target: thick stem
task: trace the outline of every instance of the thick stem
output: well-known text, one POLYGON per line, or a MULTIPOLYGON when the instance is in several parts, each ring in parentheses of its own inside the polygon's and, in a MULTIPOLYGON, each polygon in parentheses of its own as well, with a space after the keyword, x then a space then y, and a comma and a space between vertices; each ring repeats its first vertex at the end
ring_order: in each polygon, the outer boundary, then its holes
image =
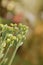
POLYGON ((10 61, 8 65, 11 65, 12 64, 13 60, 15 57, 17 51, 20 46, 20 43, 18 43, 15 50, 14 51, 10 61))

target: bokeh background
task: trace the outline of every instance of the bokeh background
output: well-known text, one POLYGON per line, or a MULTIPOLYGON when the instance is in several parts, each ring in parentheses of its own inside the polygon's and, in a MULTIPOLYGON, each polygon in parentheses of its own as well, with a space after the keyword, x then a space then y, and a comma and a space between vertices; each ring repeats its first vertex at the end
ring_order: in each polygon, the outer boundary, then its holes
MULTIPOLYGON (((6 20, 6 23, 9 23, 7 20, 9 20, 13 21, 13 23, 17 22, 16 23, 22 22, 21 23, 26 25, 30 28, 29 29, 26 40, 25 40, 23 45, 19 48, 15 57, 12 65, 43 65, 43 0, 0 0, 0 17, 3 18, 3 22, 5 18, 6 20), (15 18, 12 17, 16 16, 15 17, 15 18)), ((11 49, 10 52, 11 55, 13 50, 13 49, 11 49)))

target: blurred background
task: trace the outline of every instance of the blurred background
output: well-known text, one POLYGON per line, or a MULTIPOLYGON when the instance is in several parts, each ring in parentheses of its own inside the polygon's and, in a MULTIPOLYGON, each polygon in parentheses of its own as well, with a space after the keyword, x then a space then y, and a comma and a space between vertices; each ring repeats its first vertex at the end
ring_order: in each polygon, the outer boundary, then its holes
MULTIPOLYGON (((3 22, 5 18, 6 19, 6 22, 4 23, 9 23, 7 20, 9 20, 13 21, 13 23, 17 22, 16 23, 22 22, 21 23, 26 25, 30 28, 29 29, 26 40, 25 40, 23 45, 19 48, 15 57, 12 65, 43 65, 43 0, 0 0, 0 18, 3 18, 3 22)), ((13 49, 11 49, 10 53, 12 54, 13 49)))

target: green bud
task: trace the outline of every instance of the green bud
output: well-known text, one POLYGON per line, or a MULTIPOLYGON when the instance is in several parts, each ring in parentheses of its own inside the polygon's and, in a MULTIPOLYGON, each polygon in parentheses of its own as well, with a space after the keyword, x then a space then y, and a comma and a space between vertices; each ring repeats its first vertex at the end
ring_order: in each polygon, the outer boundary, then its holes
POLYGON ((19 26, 22 27, 23 26, 20 22, 19 26))
POLYGON ((22 39, 22 35, 20 34, 18 34, 17 37, 20 41, 22 39))
POLYGON ((12 41, 9 39, 7 39, 6 42, 9 43, 12 41))
POLYGON ((7 34, 7 37, 12 37, 12 34, 7 34))
POLYGON ((25 32, 21 32, 23 36, 24 33, 25 32))
POLYGON ((23 35, 23 39, 26 39, 26 37, 27 36, 23 35))
POLYGON ((5 41, 2 43, 2 47, 5 47, 6 46, 6 42, 5 41))
POLYGON ((17 24, 15 22, 14 27, 17 27, 17 24))
POLYGON ((12 39, 15 40, 17 39, 16 36, 12 36, 12 39))
POLYGON ((18 30, 18 27, 15 27, 15 31, 18 30))
POLYGON ((10 24, 13 28, 14 24, 13 23, 10 24))
POLYGON ((0 24, 0 27, 3 28, 3 24, 0 24))

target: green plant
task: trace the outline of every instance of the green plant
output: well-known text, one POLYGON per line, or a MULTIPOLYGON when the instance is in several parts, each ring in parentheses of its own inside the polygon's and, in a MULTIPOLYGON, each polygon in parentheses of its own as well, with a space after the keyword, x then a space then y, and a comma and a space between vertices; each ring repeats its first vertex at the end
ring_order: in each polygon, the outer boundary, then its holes
POLYGON ((11 23, 9 26, 6 24, 0 24, 0 65, 6 65, 7 61, 8 61, 9 57, 7 59, 7 55, 9 51, 9 50, 13 45, 15 47, 14 51, 10 60, 7 65, 11 65, 15 56, 18 49, 23 43, 23 42, 26 38, 26 34, 28 30, 28 27, 27 26, 20 23, 18 25, 16 24, 11 23), (5 51, 5 52, 4 53, 4 51, 5 51))

